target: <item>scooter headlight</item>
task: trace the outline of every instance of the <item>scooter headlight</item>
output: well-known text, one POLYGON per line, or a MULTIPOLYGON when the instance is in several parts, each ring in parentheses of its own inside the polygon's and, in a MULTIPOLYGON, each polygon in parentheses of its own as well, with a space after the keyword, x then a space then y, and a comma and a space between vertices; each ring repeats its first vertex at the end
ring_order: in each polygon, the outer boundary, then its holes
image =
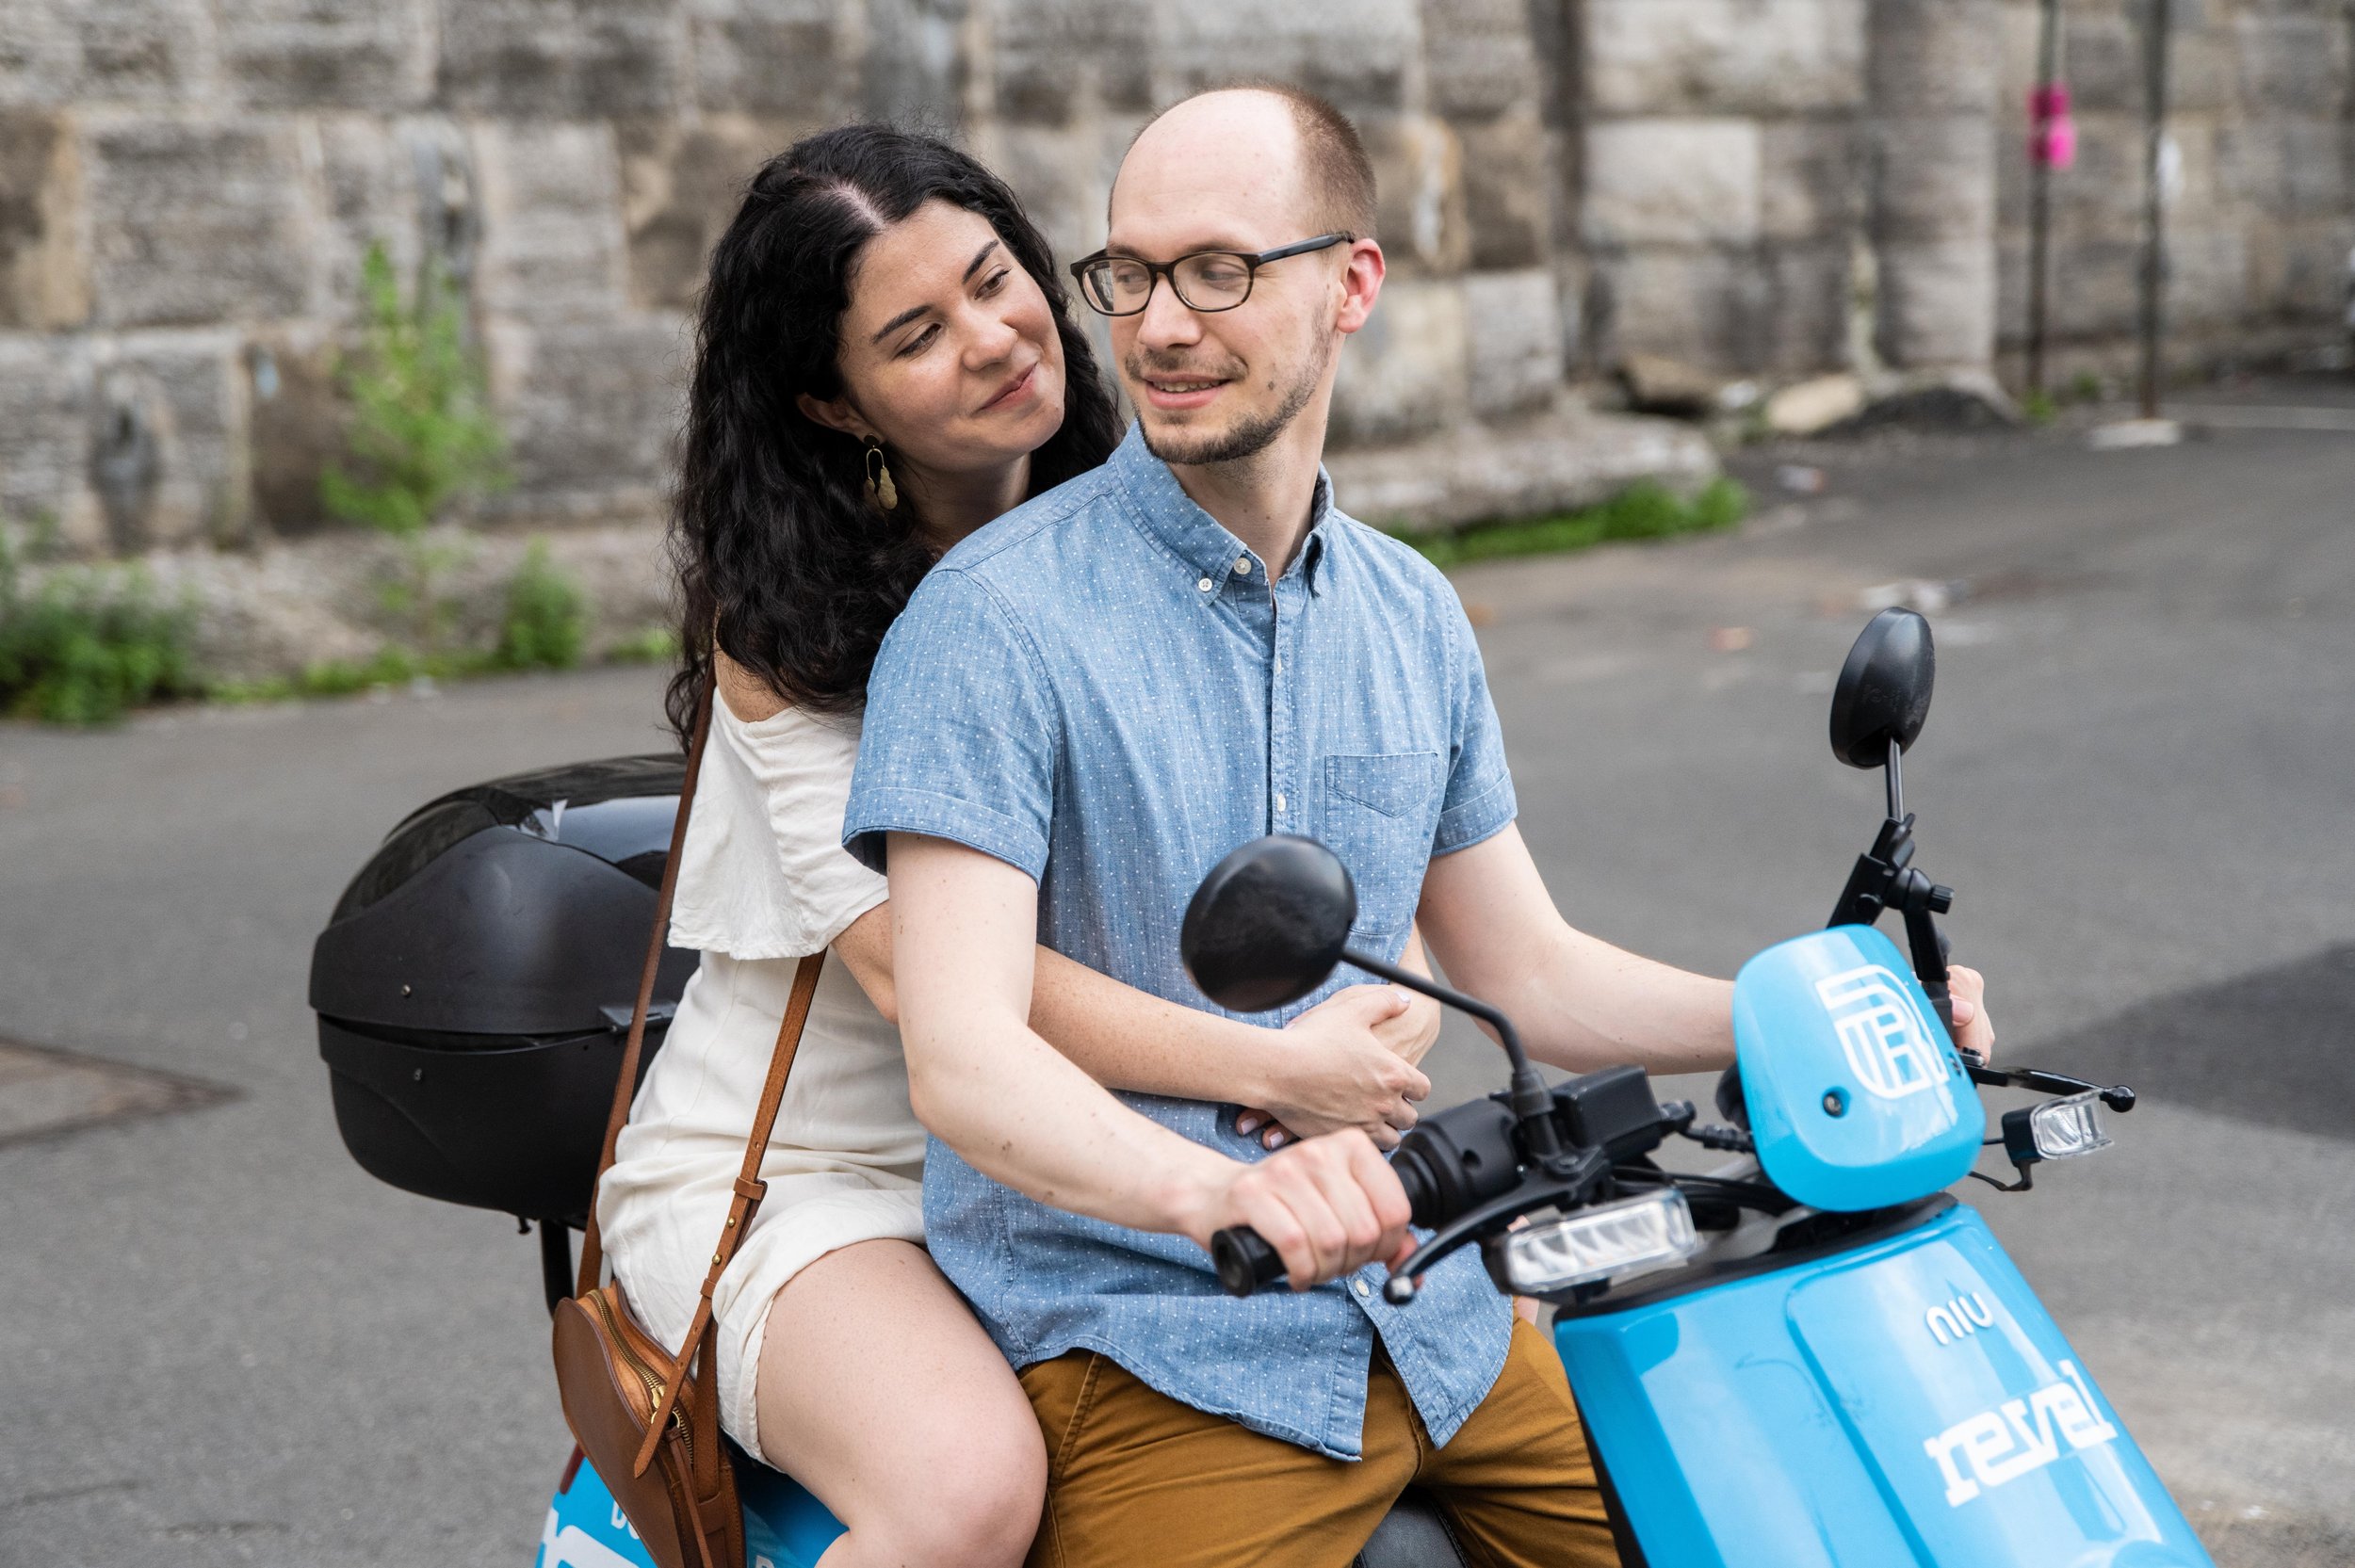
POLYGON ((1514 1290, 1522 1294, 1542 1295, 1681 1261, 1697 1250, 1698 1241, 1684 1194, 1672 1187, 1589 1209, 1558 1220, 1532 1224, 1507 1234, 1503 1239, 1505 1273, 1514 1290))
POLYGON ((2038 1107, 2017 1108, 2004 1114, 2003 1123, 2006 1153, 2015 1164, 2073 1157, 2096 1152, 2113 1142, 2103 1126, 2100 1091, 2090 1091, 2050 1101, 2038 1107))

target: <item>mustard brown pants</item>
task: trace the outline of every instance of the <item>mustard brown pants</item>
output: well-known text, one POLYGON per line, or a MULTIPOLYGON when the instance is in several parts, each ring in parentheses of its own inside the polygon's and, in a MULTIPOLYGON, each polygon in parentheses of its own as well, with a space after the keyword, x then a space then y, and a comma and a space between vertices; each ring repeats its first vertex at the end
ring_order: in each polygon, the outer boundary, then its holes
POLYGON ((1616 1568, 1618 1561, 1596 1477, 1563 1369, 1537 1329, 1517 1319, 1504 1368, 1491 1393, 1444 1447, 1434 1447, 1394 1370, 1377 1348, 1369 1381, 1361 1461, 1337 1461, 1194 1409, 1156 1392, 1106 1356, 1082 1350, 1024 1369, 1019 1375, 1044 1430, 1050 1459, 1047 1505, 1028 1568, 1221 1568, 1253 1563, 1346 1568, 1400 1494, 1410 1484, 1424 1488, 1442 1509, 1471 1560, 1485 1568, 1616 1568))

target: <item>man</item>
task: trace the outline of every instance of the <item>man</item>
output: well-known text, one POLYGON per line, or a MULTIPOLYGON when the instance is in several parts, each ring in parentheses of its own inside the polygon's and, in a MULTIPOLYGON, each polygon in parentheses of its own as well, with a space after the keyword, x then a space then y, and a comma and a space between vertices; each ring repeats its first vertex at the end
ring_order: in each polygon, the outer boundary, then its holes
MULTIPOLYGON (((1476 647, 1452 589, 1412 551, 1336 511, 1319 465, 1340 341, 1365 325, 1384 280, 1370 166, 1347 121, 1305 93, 1246 89, 1191 98, 1140 134, 1114 183, 1107 253, 1079 267, 1087 300, 1104 314, 1139 423, 1111 462, 985 527, 941 562, 894 628, 873 677, 845 841, 876 865, 887 837, 901 1014, 916 1110, 936 1136, 926 1176, 930 1245, 1018 1368, 1047 1434, 1050 1482, 1034 1563, 1346 1563, 1405 1485, 1431 1489, 1489 1560, 1520 1565, 1616 1560, 1560 1365, 1465 1253, 1434 1269, 1412 1305, 1385 1305, 1380 1265, 1412 1250, 1399 1183, 1363 1134, 1341 1132, 1267 1156, 1233 1127, 1237 1107, 1106 1093, 1026 1027, 1033 940, 1161 995, 1204 1005, 1178 967, 1178 926, 1197 880, 1229 849, 1272 830, 1321 837, 1351 866, 1361 900, 1356 944, 1395 956, 1415 921, 1454 982, 1512 1012, 1535 1055, 1572 1069, 1624 1062, 1684 1072, 1730 1060, 1730 987, 1631 956, 1568 929, 1552 907, 1513 824, 1516 803, 1476 647), (1283 1254, 1296 1289, 1236 1302, 1220 1296, 1203 1248, 1215 1229, 1250 1223, 1283 1254)), ((1971 1014, 1977 980, 1957 970, 1958 1014, 1971 1014)))

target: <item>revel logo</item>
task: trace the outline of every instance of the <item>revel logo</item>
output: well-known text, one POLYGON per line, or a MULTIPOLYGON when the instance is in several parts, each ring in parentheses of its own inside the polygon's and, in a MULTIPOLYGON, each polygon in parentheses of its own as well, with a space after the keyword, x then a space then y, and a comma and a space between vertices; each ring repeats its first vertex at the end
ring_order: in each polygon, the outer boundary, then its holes
POLYGON ((1946 1054, 1935 1031, 1929 1027, 1897 977, 1880 965, 1866 965, 1817 981, 1815 989, 1833 1024, 1847 1060, 1863 1089, 1883 1099, 1899 1099, 1943 1083, 1951 1075, 1946 1054))
POLYGON ((2057 1364, 2062 1379, 1958 1423, 1922 1445, 1940 1470, 1949 1508, 1958 1508, 1991 1490, 2055 1463, 2065 1454, 2109 1443, 2119 1435, 2117 1428, 2100 1414, 2091 1391, 2074 1364, 2064 1359, 2057 1364))

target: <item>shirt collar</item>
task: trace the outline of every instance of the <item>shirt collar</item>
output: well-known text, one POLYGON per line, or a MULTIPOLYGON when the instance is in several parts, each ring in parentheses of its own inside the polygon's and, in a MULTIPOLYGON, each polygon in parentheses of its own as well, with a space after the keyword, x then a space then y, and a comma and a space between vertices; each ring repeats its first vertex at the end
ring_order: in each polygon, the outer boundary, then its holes
MULTIPOLYGON (((1107 464, 1122 483, 1145 528, 1197 578, 1207 578, 1220 589, 1248 553, 1240 540, 1187 495, 1166 464, 1146 450, 1140 429, 1134 424, 1107 464)), ((1329 574, 1325 560, 1333 530, 1326 525, 1336 516, 1328 474, 1321 464, 1312 496, 1310 527, 1288 574, 1300 573, 1310 591, 1322 594, 1329 574)))

